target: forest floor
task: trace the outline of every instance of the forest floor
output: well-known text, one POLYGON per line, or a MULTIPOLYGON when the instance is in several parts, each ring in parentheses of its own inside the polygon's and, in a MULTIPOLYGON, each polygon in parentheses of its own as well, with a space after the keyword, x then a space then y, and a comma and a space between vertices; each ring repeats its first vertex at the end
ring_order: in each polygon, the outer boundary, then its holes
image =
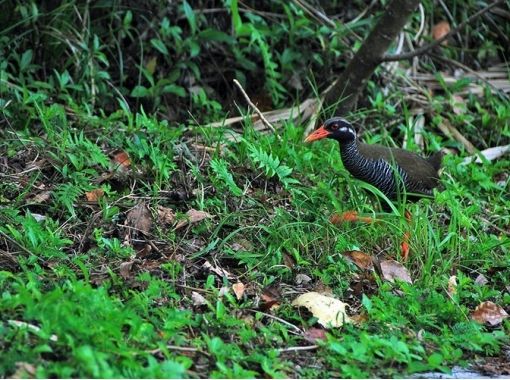
MULTIPOLYGON (((123 8, 115 9, 111 30, 102 24, 107 18, 92 20, 95 32, 73 30, 76 13, 85 21, 92 14, 87 7, 81 14, 63 6, 46 14, 45 23, 29 17, 2 31, 13 38, 0 38, 0 52, 10 53, 0 65, 0 377, 277 378, 349 378, 418 376, 422 373, 450 373, 452 368, 467 367, 482 375, 510 375, 509 355, 510 259, 510 156, 503 151, 510 146, 509 66, 499 63, 455 76, 459 66, 424 60, 412 70, 406 64, 386 64, 368 85, 357 112, 348 115, 364 142, 408 149, 424 155, 448 148, 435 196, 410 205, 392 204, 392 212, 383 212, 378 190, 352 177, 342 165, 336 141, 304 142, 310 120, 292 116, 274 122, 275 132, 262 124, 239 92, 223 90, 223 76, 216 93, 229 93, 222 105, 197 85, 212 91, 219 51, 238 77, 260 75, 262 86, 277 92, 250 94, 263 111, 276 108, 261 104, 269 97, 296 110, 305 99, 291 99, 293 90, 277 86, 281 77, 301 67, 300 87, 313 83, 307 68, 313 63, 325 69, 322 84, 360 38, 377 12, 369 6, 365 20, 356 9, 342 16, 357 22, 320 25, 295 5, 280 4, 279 13, 242 9, 243 24, 234 6, 224 12, 194 13, 187 1, 161 11, 181 14, 175 26, 163 15, 139 41, 147 48, 144 66, 128 56, 137 40, 133 28, 145 25, 142 16, 123 8), (250 28, 255 41, 211 29, 222 23, 250 28), (56 37, 54 43, 45 44, 47 61, 39 62, 31 39, 56 37), (375 223, 343 222, 339 216, 350 210, 378 219, 375 223), (407 261, 401 254, 402 237, 408 232, 410 252, 407 261), (188 115, 176 121, 181 104, 194 104, 188 115), (273 51, 287 43, 289 30, 295 33, 286 53, 273 51), (50 60, 60 53, 67 58, 62 68, 50 60), (71 21, 53 26, 63 13, 71 21), (32 34, 17 32, 24 21, 32 34), (60 36, 83 37, 83 44, 60 36), (127 67, 115 64, 116 52, 127 67), (67 35, 57 33, 59 28, 70 28, 67 35), (253 56, 265 59, 256 65, 253 56)), ((504 9, 490 17, 509 17, 504 9)))

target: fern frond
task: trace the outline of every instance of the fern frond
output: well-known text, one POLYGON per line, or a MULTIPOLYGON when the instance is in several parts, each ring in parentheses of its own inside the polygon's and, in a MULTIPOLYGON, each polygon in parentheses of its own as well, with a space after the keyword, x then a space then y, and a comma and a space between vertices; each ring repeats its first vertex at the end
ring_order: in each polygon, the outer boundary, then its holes
POLYGON ((228 168, 228 165, 226 161, 222 159, 212 159, 211 162, 211 167, 214 172, 219 179, 224 182, 228 189, 232 194, 236 196, 240 196, 243 194, 242 190, 238 187, 233 178, 233 177, 228 168))

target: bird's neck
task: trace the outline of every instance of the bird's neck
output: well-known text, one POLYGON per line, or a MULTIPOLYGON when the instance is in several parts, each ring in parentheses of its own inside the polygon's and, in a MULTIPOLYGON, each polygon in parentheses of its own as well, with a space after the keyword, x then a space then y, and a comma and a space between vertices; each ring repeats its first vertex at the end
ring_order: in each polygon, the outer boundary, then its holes
POLYGON ((365 158, 361 153, 359 149, 359 141, 357 139, 347 142, 339 142, 340 146, 340 150, 341 156, 343 162, 346 167, 361 161, 365 158))

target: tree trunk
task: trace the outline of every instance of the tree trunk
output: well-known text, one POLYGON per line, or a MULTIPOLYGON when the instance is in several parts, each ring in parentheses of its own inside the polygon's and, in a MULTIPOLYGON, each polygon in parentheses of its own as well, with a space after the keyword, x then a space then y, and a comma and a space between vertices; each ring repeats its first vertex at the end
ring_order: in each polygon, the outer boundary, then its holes
POLYGON ((405 25, 408 19, 419 4, 420 0, 392 0, 388 5, 386 10, 361 46, 337 81, 335 85, 330 88, 325 95, 325 106, 331 106, 340 101, 336 109, 336 115, 343 115, 352 109, 356 102, 367 81, 380 63, 385 53, 391 44, 405 25))

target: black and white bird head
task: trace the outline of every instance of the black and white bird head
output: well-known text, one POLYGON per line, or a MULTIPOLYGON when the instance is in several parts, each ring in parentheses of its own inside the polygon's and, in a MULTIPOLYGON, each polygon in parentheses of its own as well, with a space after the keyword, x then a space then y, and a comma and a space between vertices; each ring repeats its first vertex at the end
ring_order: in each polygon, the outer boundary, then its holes
POLYGON ((337 117, 326 120, 323 125, 308 136, 305 140, 305 142, 310 142, 318 140, 325 138, 330 138, 336 140, 342 144, 354 141, 357 135, 355 130, 353 126, 345 119, 340 117, 337 117))

